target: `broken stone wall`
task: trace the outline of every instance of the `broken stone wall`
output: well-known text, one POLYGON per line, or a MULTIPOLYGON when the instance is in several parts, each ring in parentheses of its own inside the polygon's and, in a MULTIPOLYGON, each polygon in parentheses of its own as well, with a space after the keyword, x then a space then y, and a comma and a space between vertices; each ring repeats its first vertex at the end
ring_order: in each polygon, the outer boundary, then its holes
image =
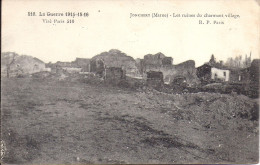
POLYGON ((124 72, 122 68, 112 67, 110 68, 106 68, 105 71, 105 82, 113 84, 117 84, 122 80, 126 79, 126 75, 125 70, 124 72))

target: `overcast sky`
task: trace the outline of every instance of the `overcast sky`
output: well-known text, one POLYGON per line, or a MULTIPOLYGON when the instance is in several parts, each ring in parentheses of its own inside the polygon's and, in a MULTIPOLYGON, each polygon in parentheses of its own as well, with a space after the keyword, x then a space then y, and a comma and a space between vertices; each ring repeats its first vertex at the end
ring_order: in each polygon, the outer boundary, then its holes
POLYGON ((259 58, 259 15, 260 15, 258 3, 253 0, 228 1, 220 0, 213 1, 199 0, 192 1, 188 0, 182 1, 178 0, 160 1, 149 0, 139 1, 89 1, 49 0, 45 1, 19 0, 3 0, 2 13, 2 51, 13 51, 19 54, 24 54, 34 56, 46 62, 67 61, 75 60, 76 57, 86 58, 90 58, 102 52, 112 49, 118 49, 135 58, 140 58, 149 53, 154 54, 160 51, 167 56, 173 57, 175 64, 191 59, 195 60, 197 67, 210 59, 212 53, 219 60, 226 60, 226 58, 252 53, 252 58, 259 58), (240 15, 240 18, 222 18, 218 19, 206 18, 200 20, 215 20, 224 21, 225 24, 215 25, 217 24, 205 25, 199 24, 200 18, 175 18, 168 16, 171 18, 130 18, 130 13, 141 14, 157 13, 196 14, 229 14, 240 15), (62 19, 66 21, 69 17, 39 17, 39 12, 63 13, 68 12, 88 12, 90 17, 80 18, 74 18, 75 24, 70 24, 64 23, 55 25, 46 23, 43 23, 43 19, 49 18, 54 19, 62 19), (37 16, 32 18, 27 15, 29 11, 36 12, 37 16))

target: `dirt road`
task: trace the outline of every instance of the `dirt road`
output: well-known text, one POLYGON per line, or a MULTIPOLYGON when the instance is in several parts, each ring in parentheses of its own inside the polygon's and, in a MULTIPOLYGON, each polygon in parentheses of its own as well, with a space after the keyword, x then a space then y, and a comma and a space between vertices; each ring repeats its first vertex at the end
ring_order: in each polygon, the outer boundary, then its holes
POLYGON ((244 96, 204 93, 176 95, 161 93, 154 91, 134 91, 101 85, 94 86, 85 83, 64 81, 33 79, 3 79, 1 92, 2 126, 2 138, 6 145, 5 155, 3 161, 5 163, 42 163, 46 164, 83 163, 254 163, 258 161, 258 119, 256 115, 258 111, 257 101, 244 96))

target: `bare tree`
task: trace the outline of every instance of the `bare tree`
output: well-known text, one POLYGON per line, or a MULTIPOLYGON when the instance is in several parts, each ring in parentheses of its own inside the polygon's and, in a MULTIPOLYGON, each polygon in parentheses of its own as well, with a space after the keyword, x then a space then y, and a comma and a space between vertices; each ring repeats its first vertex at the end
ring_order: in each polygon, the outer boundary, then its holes
POLYGON ((251 60, 251 53, 250 51, 250 55, 248 58, 246 53, 244 60, 242 57, 242 55, 237 56, 234 58, 231 57, 227 59, 227 62, 226 60, 225 65, 231 68, 237 68, 237 69, 241 68, 245 68, 250 67, 252 61, 251 60))
POLYGON ((214 65, 216 62, 216 58, 214 57, 214 53, 213 55, 212 53, 211 58, 209 62, 209 64, 214 65))
POLYGON ((7 53, 3 53, 1 59, 1 63, 4 63, 6 67, 7 78, 11 77, 10 76, 10 71, 11 65, 15 62, 17 55, 16 53, 12 52, 5 52, 7 53))
POLYGON ((250 55, 248 58, 246 53, 245 58, 245 60, 244 58, 243 64, 245 68, 250 67, 252 61, 251 60, 251 53, 250 51, 250 55))

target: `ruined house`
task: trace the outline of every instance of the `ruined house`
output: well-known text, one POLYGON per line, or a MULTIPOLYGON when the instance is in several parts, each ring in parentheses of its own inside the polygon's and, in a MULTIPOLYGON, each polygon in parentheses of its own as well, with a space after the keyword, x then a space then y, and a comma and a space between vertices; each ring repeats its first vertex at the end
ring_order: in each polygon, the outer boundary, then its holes
POLYGON ((71 62, 64 62, 58 61, 55 63, 49 63, 45 65, 52 69, 50 70, 55 73, 66 72, 71 73, 88 72, 89 72, 90 68, 90 60, 88 59, 80 58, 76 58, 76 60, 71 62))
POLYGON ((239 69, 231 69, 230 72, 230 82, 234 82, 247 83, 254 83, 258 84, 259 82, 259 72, 260 60, 258 59, 254 59, 251 64, 250 67, 239 69))
POLYGON ((154 71, 150 71, 146 73, 147 77, 146 80, 147 86, 154 87, 162 87, 162 86, 164 83, 163 77, 163 73, 161 72, 154 71))
POLYGON ((162 62, 165 57, 167 57, 162 53, 161 52, 154 54, 155 55, 149 54, 145 55, 144 58, 144 62, 146 66, 161 66, 163 62, 162 62))
POLYGON ((54 64, 56 65, 64 68, 67 67, 67 68, 72 67, 76 67, 76 65, 74 63, 70 62, 64 62, 58 61, 54 64))
POLYGON ((91 58, 90 67, 90 71, 92 72, 96 72, 96 69, 99 67, 94 66, 98 63, 94 61, 102 60, 104 64, 107 68, 114 67, 121 68, 125 71, 127 75, 132 75, 134 76, 139 74, 136 64, 135 60, 131 57, 120 51, 115 49, 111 49, 110 51, 101 53, 91 58))
POLYGON ((76 73, 81 72, 82 69, 72 62, 61 62, 59 61, 55 63, 52 68, 52 71, 57 73, 60 72, 76 73))
POLYGON ((90 72, 92 72, 101 77, 105 76, 104 75, 105 69, 105 65, 103 60, 101 59, 91 59, 90 62, 90 72))
POLYGON ((172 57, 168 57, 161 53, 156 53, 158 54, 152 55, 151 54, 144 56, 144 58, 142 62, 140 59, 140 65, 138 65, 140 69, 139 69, 141 73, 143 73, 144 78, 146 76, 146 72, 153 71, 162 72, 163 74, 164 83, 169 84, 172 82, 175 77, 179 76, 183 76, 187 79, 187 83, 191 85, 197 83, 198 79, 196 75, 195 61, 191 60, 186 61, 182 63, 175 65, 171 64, 173 63, 173 59, 172 57))
POLYGON ((217 67, 207 64, 205 64, 197 68, 197 74, 198 78, 199 78, 204 82, 217 81, 221 81, 226 82, 230 80, 230 70, 224 67, 217 67))
POLYGON ((211 70, 211 79, 215 80, 219 80, 217 79, 224 81, 229 81, 230 74, 230 70, 217 68, 212 67, 211 70))
POLYGON ((121 68, 117 67, 108 67, 110 68, 105 68, 104 76, 105 82, 111 83, 113 84, 117 84, 122 80, 126 79, 126 75, 125 71, 121 68))
POLYGON ((173 61, 172 57, 167 57, 163 54, 160 52, 158 53, 153 55, 151 54, 145 55, 143 60, 142 63, 143 61, 142 67, 140 71, 142 71, 142 73, 145 73, 149 71, 158 71, 163 67, 171 67, 172 65, 172 61, 173 61))
POLYGON ((8 73, 10 77, 13 77, 21 75, 26 75, 34 73, 43 71, 47 71, 46 66, 45 68, 45 63, 37 58, 30 56, 24 55, 20 55, 16 54, 13 59, 11 63, 10 62, 10 58, 10 57, 14 55, 12 52, 8 52, 6 53, 2 53, 1 58, 1 76, 7 76, 7 72, 10 72, 8 73), (7 65, 10 63, 10 65, 11 66, 7 65), (8 70, 10 71, 7 71, 8 70))
POLYGON ((72 62, 76 66, 82 69, 80 70, 83 72, 90 72, 90 59, 84 58, 76 58, 76 60, 72 62))
POLYGON ((165 77, 166 76, 169 74, 165 73, 166 70, 171 70, 172 68, 172 63, 173 59, 171 57, 167 57, 162 53, 161 52, 154 54, 155 55, 149 54, 144 56, 144 57, 145 58, 140 60, 139 70, 141 74, 145 77, 147 77, 147 73, 151 72, 149 71, 162 72, 163 74, 165 79, 167 83, 168 81, 168 77, 165 77))
POLYGON ((186 78, 187 83, 191 85, 194 84, 198 83, 198 78, 196 74, 195 61, 193 60, 188 60, 186 61, 176 65, 174 65, 173 69, 171 74, 168 75, 171 75, 171 82, 175 77, 179 76, 182 76, 186 78))
POLYGON ((245 83, 249 83, 250 77, 249 68, 245 68, 241 69, 231 69, 230 72, 230 82, 236 83, 237 82, 245 83))

